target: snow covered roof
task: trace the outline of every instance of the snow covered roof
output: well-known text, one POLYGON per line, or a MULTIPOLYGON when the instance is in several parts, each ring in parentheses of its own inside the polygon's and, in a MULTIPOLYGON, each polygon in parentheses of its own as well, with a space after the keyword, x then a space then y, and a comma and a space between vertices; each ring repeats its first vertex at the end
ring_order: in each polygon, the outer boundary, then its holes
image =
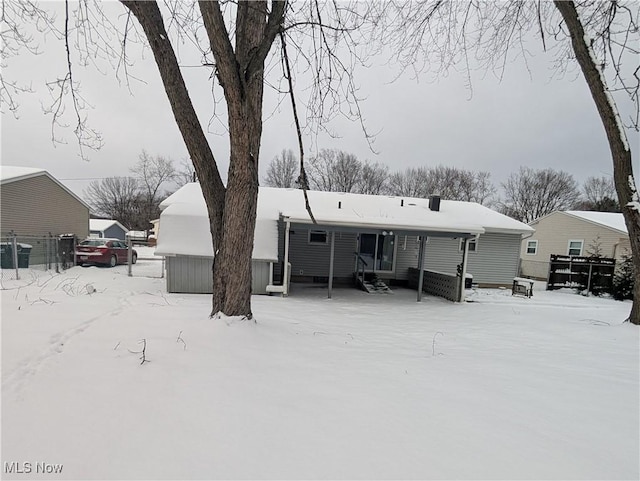
MULTIPOLYGON (((207 209, 199 183, 190 183, 180 189, 162 202, 159 206, 163 209, 160 219, 161 228, 159 232, 157 246, 155 251, 156 255, 186 255, 208 257, 213 257, 213 250, 207 209), (184 234, 188 232, 188 239, 184 234)), ((254 245, 252 259, 277 262, 278 240, 277 222, 279 218, 279 210, 263 200, 263 196, 259 196, 258 201, 254 245)))
POLYGON ((22 180, 43 175, 49 178, 77 200, 90 210, 90 206, 63 184, 55 178, 44 169, 27 167, 11 166, 2 165, 0 168, 0 184, 3 185, 22 180))
MULTIPOLYGON (((430 211, 427 199, 328 192, 309 191, 308 195, 313 214, 319 225, 337 227, 355 227, 365 229, 390 229, 400 231, 410 231, 475 234, 490 232, 501 232, 522 234, 534 232, 533 228, 476 203, 442 200, 439 212, 430 211)), ((157 255, 187 255, 213 257, 207 210, 199 183, 191 183, 184 186, 161 203, 161 227, 156 250, 157 255)), ((253 256, 255 260, 277 260, 278 237, 277 222, 280 216, 293 223, 313 224, 305 207, 303 191, 297 189, 259 188, 253 256)))
POLYGON ((90 219, 89 224, 90 231, 98 231, 103 232, 115 225, 119 226, 125 233, 129 230, 116 220, 108 219, 90 219))
MULTIPOLYGON (((375 229, 390 229, 410 231, 467 233, 472 234, 480 234, 488 232, 529 233, 535 231, 525 224, 476 203, 456 201, 441 200, 439 212, 430 210, 428 199, 397 196, 369 195, 344 193, 309 191, 308 196, 312 212, 318 224, 330 226, 352 226, 375 229)), ((292 222, 311 224, 311 219, 305 207, 303 192, 298 189, 283 189, 261 188, 259 193, 275 205, 279 205, 281 214, 292 222)))
POLYGON ((566 214, 583 219, 620 232, 626 234, 628 233, 624 218, 622 213, 597 212, 589 211, 565 211, 566 214))
POLYGON ((6 166, 2 165, 0 168, 0 180, 2 184, 3 184, 43 174, 47 172, 43 169, 26 167, 10 166, 6 166))

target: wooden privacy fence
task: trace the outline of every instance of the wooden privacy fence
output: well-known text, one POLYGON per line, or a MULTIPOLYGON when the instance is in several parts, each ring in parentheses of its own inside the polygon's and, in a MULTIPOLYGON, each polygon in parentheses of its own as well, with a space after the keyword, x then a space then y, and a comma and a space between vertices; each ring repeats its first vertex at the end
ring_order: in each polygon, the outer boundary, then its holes
POLYGON ((611 258, 593 257, 584 257, 561 255, 551 255, 547 286, 547 290, 553 290, 566 287, 575 288, 582 290, 586 290, 597 295, 605 293, 611 292, 612 285, 615 268, 615 259, 611 258))

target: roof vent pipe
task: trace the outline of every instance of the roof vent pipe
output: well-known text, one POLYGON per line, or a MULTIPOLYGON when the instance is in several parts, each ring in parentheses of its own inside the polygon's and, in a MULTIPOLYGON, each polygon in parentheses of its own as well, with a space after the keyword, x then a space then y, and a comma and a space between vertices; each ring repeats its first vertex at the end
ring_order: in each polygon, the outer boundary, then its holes
POLYGON ((441 197, 438 195, 431 195, 429 199, 429 208, 431 211, 438 212, 440 209, 440 203, 441 197))
POLYGON ((338 209, 341 209, 341 201, 339 201, 338 204, 338 209))
POLYGON ((401 207, 404 206, 404 199, 401 199, 401 207))

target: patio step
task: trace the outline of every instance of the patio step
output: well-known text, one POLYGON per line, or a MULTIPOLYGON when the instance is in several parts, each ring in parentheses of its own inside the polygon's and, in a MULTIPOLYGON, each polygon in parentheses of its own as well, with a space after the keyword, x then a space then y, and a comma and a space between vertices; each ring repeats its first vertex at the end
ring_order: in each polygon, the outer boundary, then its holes
POLYGON ((358 279, 358 286, 363 290, 369 293, 381 293, 390 294, 393 292, 386 284, 386 283, 379 279, 377 279, 370 281, 364 281, 364 282, 360 279, 358 279))

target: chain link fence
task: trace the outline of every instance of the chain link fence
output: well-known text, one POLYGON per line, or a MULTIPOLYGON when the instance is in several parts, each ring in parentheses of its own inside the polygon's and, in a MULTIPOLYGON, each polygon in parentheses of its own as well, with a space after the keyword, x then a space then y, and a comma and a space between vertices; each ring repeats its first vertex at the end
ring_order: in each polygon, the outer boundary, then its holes
POLYGON ((0 237, 0 280, 19 280, 22 271, 28 269, 59 272, 73 266, 75 247, 78 241, 74 235, 55 235, 49 234, 40 236, 28 235, 18 235, 11 233, 0 237))
MULTIPOLYGON (((164 278, 165 270, 165 261, 164 257, 154 255, 155 248, 144 245, 139 245, 134 243, 132 246, 131 261, 131 276, 135 277, 164 278), (133 261, 135 251, 135 264, 133 261)), ((123 266, 121 267, 127 268, 127 275, 129 271, 129 265, 123 266)))
MULTIPOLYGON (((41 236, 10 234, 0 236, 0 281, 11 280, 18 280, 29 275, 29 269, 37 271, 48 271, 59 273, 76 265, 81 265, 76 254, 76 247, 79 240, 73 235, 55 235, 49 234, 41 236)), ((141 245, 133 245, 127 241, 128 252, 127 258, 113 267, 97 266, 98 269, 106 269, 111 273, 127 276, 136 277, 164 278, 165 264, 163 257, 155 256, 154 252, 155 248, 141 245)))

